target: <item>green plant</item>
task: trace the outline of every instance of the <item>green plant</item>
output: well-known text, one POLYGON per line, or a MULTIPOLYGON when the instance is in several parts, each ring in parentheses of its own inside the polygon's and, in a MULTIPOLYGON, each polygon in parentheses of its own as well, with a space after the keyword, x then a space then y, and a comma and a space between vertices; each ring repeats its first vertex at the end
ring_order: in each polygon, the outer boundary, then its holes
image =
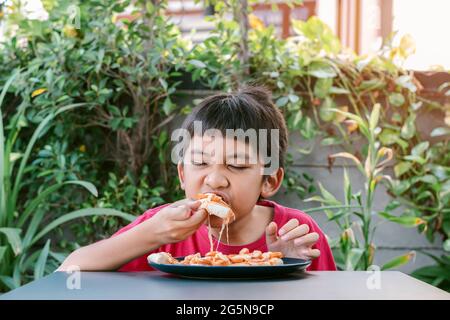
MULTIPOLYGON (((440 257, 437 257, 426 252, 420 252, 423 254, 430 257, 435 261, 435 265, 431 265, 419 268, 414 271, 411 275, 423 281, 427 282, 444 290, 450 292, 450 254, 445 254, 440 257)), ((449 245, 447 240, 446 248, 446 252, 450 251, 448 247, 449 245)))
MULTIPOLYGON (((331 110, 356 122, 361 133, 367 140, 367 151, 362 162, 352 154, 345 152, 329 155, 330 159, 343 158, 352 160, 364 178, 364 192, 353 193, 346 169, 344 172, 344 203, 338 200, 320 184, 319 185, 322 196, 315 196, 304 201, 318 201, 323 206, 337 206, 337 211, 333 212, 330 208, 324 210, 330 221, 335 221, 340 228, 341 234, 339 238, 332 241, 332 246, 338 267, 342 270, 366 270, 373 264, 376 248, 374 241, 377 225, 374 225, 374 214, 382 218, 409 227, 414 227, 420 224, 425 224, 425 221, 415 216, 406 215, 395 216, 386 211, 374 212, 374 196, 377 186, 382 179, 391 180, 390 176, 382 174, 385 167, 393 157, 392 149, 380 146, 377 136, 379 132, 378 125, 381 106, 376 104, 367 119, 357 115, 337 109, 331 110), (355 228, 361 232, 361 239, 355 236, 355 228)), ((382 270, 400 266, 413 258, 415 253, 411 252, 404 255, 397 257, 381 266, 382 270)))
MULTIPOLYGON (((58 217, 69 211, 94 205, 137 213, 146 207, 177 199, 183 194, 177 184, 175 168, 169 162, 169 126, 179 113, 189 112, 189 108, 175 103, 181 75, 187 73, 206 88, 229 91, 245 83, 264 84, 272 90, 275 104, 283 111, 290 132, 300 136, 303 145, 292 145, 284 186, 288 192, 294 192, 302 199, 315 191, 312 180, 307 172, 300 175, 290 168, 293 158, 310 153, 317 147, 339 147, 362 163, 373 157, 358 122, 341 112, 352 114, 364 120, 375 104, 380 103, 376 150, 392 150, 395 177, 387 183, 393 202, 379 215, 391 220, 406 219, 408 225, 415 225, 431 240, 438 236, 448 239, 449 214, 448 177, 448 108, 421 97, 421 87, 412 73, 402 69, 402 63, 414 49, 410 38, 404 36, 397 47, 389 37, 375 55, 359 56, 342 47, 337 38, 325 24, 315 17, 305 21, 293 21, 294 37, 280 40, 273 26, 265 26, 251 11, 252 1, 211 1, 217 13, 209 18, 216 27, 206 40, 198 44, 192 44, 181 38, 179 30, 163 15, 167 2, 90 0, 81 1, 44 1, 50 19, 42 21, 27 19, 16 12, 3 18, 7 25, 16 24, 19 28, 0 49, 0 84, 5 83, 14 69, 20 67, 28 72, 28 77, 15 82, 5 96, 4 119, 11 119, 19 105, 33 95, 31 104, 18 123, 39 123, 60 104, 89 102, 89 107, 62 114, 51 121, 55 124, 35 144, 35 166, 40 167, 26 177, 18 199, 24 204, 42 190, 42 185, 83 178, 101 186, 99 199, 89 198, 71 188, 61 189, 38 207, 43 211, 50 210, 58 217), (427 108, 447 112, 446 121, 431 134, 441 139, 437 144, 426 140, 416 129, 416 117, 427 108), (79 5, 80 13, 80 30, 74 27, 66 11, 69 4, 79 5), (116 16, 127 8, 132 8, 131 17, 117 22, 116 16), (401 218, 391 212, 401 204, 405 208, 401 218)), ((66 226, 79 238, 91 242, 108 235, 119 226, 116 217, 81 218, 82 223, 66 226)), ((348 193, 345 197, 350 204, 332 202, 324 205, 351 237, 349 227, 360 228, 351 221, 345 225, 341 214, 352 212, 349 217, 359 218, 353 211, 363 216, 368 214, 371 203, 357 193, 348 193)), ((338 239, 335 251, 340 257, 340 267, 345 268, 348 260, 350 265, 359 268, 371 261, 372 241, 366 242, 364 233, 358 245, 344 243, 345 239, 338 239)), ((64 239, 65 231, 58 227, 53 245, 63 252, 80 244, 76 241, 69 243, 64 239)), ((23 127, 15 145, 23 147, 33 135, 30 124, 23 127)), ((407 255, 389 264, 394 265, 412 256, 407 255)), ((448 97, 448 83, 441 88, 448 97)), ((366 229, 369 235, 374 235, 374 227, 366 229)), ((365 219, 366 225, 372 226, 372 219, 365 219)), ((371 190, 366 187, 363 194, 370 195, 371 190)), ((308 210, 314 213, 324 207, 308 210)))
POLYGON ((41 209, 40 205, 45 201, 49 195, 68 185, 79 185, 97 197, 97 191, 94 185, 86 181, 80 180, 67 180, 49 185, 43 185, 39 193, 32 198, 23 203, 19 201, 19 195, 22 189, 26 188, 25 176, 36 174, 36 166, 28 164, 34 145, 51 125, 54 118, 60 114, 85 105, 83 104, 74 104, 61 106, 46 116, 33 132, 30 140, 24 146, 24 150, 17 149, 16 142, 24 123, 22 118, 28 105, 26 100, 21 104, 16 114, 9 120, 7 134, 3 127, 3 115, 1 109, 6 94, 13 81, 22 74, 17 70, 9 79, 3 87, 0 96, 0 232, 1 236, 0 241, 0 270, 1 290, 16 288, 31 278, 37 279, 50 271, 47 267, 47 259, 61 257, 50 250, 50 239, 46 239, 44 246, 42 242, 50 232, 64 223, 81 217, 95 215, 115 215, 130 221, 135 217, 116 210, 92 208, 79 210, 64 214, 56 219, 52 219, 51 214, 41 209))
MULTIPOLYGON (((118 1, 46 1, 45 8, 48 12, 48 20, 31 20, 21 15, 17 5, 4 18, 5 26, 19 26, 11 30, 9 40, 1 44, 0 84, 6 81, 5 76, 11 73, 12 67, 21 67, 29 73, 28 79, 15 82, 6 96, 5 118, 9 119, 22 99, 27 99, 35 91, 31 105, 26 111, 23 118, 28 122, 37 123, 51 110, 60 104, 88 102, 88 107, 57 117, 48 134, 37 142, 33 152, 37 153, 34 164, 40 168, 39 179, 30 176, 27 186, 19 196, 24 202, 40 190, 42 179, 47 183, 58 183, 64 180, 86 178, 100 186, 98 203, 108 208, 118 205, 123 199, 121 191, 113 192, 108 186, 111 172, 120 180, 124 177, 134 177, 118 187, 132 189, 144 196, 156 194, 166 201, 173 201, 180 196, 175 167, 168 161, 170 154, 170 144, 167 127, 183 108, 175 102, 175 92, 178 85, 179 70, 184 64, 188 43, 181 38, 179 30, 162 12, 166 7, 167 1, 150 2, 144 1, 118 1), (79 8, 79 26, 74 25, 71 16, 67 14, 70 5, 79 8), (127 8, 132 8, 131 17, 119 20, 118 16, 127 8)), ((68 188, 50 195, 51 202, 43 204, 57 216, 80 207, 87 207, 98 204, 86 195, 68 188)), ((113 216, 94 219, 84 218, 81 223, 65 226, 84 240, 98 240, 101 235, 108 235, 121 221, 113 216), (109 229, 98 232, 104 225, 111 225, 109 229)), ((128 200, 121 206, 125 212, 141 213, 138 208, 157 203, 146 198, 138 205, 128 200)), ((25 143, 32 133, 26 126, 18 140, 18 144, 25 143)), ((62 244, 64 230, 59 230, 61 240, 56 245, 62 244)))

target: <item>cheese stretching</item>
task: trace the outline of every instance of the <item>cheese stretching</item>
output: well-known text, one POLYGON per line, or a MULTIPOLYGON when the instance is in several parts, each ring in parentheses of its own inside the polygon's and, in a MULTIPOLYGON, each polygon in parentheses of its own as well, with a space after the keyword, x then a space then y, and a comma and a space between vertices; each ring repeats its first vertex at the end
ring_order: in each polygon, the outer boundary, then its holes
POLYGON ((216 249, 217 251, 223 232, 226 227, 227 231, 227 242, 229 245, 228 236, 228 225, 231 221, 235 219, 235 215, 233 211, 227 203, 223 201, 221 197, 213 193, 207 193, 203 194, 199 194, 195 197, 202 202, 199 209, 205 209, 208 213, 208 235, 210 243, 210 251, 213 251, 213 247, 211 231, 210 218, 211 215, 215 215, 223 220, 216 249))
POLYGON ((227 203, 223 201, 221 197, 215 194, 211 193, 207 193, 203 194, 198 194, 196 198, 202 202, 200 209, 205 209, 210 215, 214 215, 224 220, 223 224, 228 224, 232 221, 230 220, 235 218, 235 214, 227 203))

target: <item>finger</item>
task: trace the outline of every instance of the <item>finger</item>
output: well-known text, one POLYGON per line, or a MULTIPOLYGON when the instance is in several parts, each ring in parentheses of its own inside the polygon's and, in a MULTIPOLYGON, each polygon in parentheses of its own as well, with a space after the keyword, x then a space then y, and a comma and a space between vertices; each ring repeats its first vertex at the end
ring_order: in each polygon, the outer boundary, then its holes
POLYGON ((194 201, 190 201, 185 204, 187 205, 190 210, 194 210, 194 211, 198 209, 200 207, 201 203, 201 201, 196 200, 194 201))
POLYGON ((275 222, 271 222, 266 228, 266 241, 267 245, 268 245, 277 241, 278 240, 277 233, 277 225, 275 222))
POLYGON ((298 226, 299 225, 299 221, 296 219, 291 219, 279 230, 279 235, 281 236, 287 233, 298 226))
POLYGON ((195 202, 196 200, 189 198, 184 198, 186 199, 182 199, 172 203, 172 204, 168 206, 172 207, 177 207, 187 204, 191 202, 195 202))
POLYGON ((307 256, 311 259, 314 259, 319 257, 320 255, 320 250, 318 249, 310 249, 308 253, 307 252, 307 256))
POLYGON ((185 220, 189 218, 191 210, 190 209, 187 205, 180 205, 182 206, 174 207, 169 207, 167 213, 168 218, 174 220, 185 220))
POLYGON ((190 227, 203 224, 203 223, 206 219, 208 215, 205 209, 201 209, 199 210, 194 212, 189 218, 186 222, 186 225, 190 227))
POLYGON ((296 227, 282 236, 281 238, 283 241, 287 241, 301 237, 305 235, 309 232, 309 226, 305 224, 303 224, 301 225, 296 227))
POLYGON ((294 242, 295 246, 299 247, 300 246, 307 246, 311 247, 313 245, 317 242, 319 238, 319 234, 315 232, 313 232, 302 236, 295 239, 294 238, 294 242))

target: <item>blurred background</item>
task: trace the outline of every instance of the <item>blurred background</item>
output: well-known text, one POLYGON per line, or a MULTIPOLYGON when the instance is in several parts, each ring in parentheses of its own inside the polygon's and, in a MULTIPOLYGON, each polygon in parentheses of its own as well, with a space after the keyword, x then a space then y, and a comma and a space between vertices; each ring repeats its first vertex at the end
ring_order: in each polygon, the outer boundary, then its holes
POLYGON ((313 0, 269 1, 243 0, 212 1, 114 0, 0 0, 0 152, 0 284, 0 292, 9 290, 53 272, 70 252, 82 246, 108 237, 147 209, 185 197, 179 186, 175 165, 170 161, 171 147, 170 134, 201 99, 219 91, 231 91, 245 84, 262 84, 271 90, 274 104, 283 111, 290 134, 289 156, 282 189, 273 199, 284 205, 303 210, 314 218, 325 232, 340 270, 367 270, 370 266, 403 271, 450 292, 450 72, 450 43, 445 35, 450 28, 450 2, 443 0, 313 0))

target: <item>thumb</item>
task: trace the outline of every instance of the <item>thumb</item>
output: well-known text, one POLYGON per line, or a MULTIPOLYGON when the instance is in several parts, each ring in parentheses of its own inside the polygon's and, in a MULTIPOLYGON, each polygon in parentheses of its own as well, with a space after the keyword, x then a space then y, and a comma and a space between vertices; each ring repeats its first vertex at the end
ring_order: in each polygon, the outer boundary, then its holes
POLYGON ((277 241, 278 239, 277 234, 277 230, 278 228, 276 223, 272 221, 266 228, 266 241, 267 245, 271 244, 277 241))

